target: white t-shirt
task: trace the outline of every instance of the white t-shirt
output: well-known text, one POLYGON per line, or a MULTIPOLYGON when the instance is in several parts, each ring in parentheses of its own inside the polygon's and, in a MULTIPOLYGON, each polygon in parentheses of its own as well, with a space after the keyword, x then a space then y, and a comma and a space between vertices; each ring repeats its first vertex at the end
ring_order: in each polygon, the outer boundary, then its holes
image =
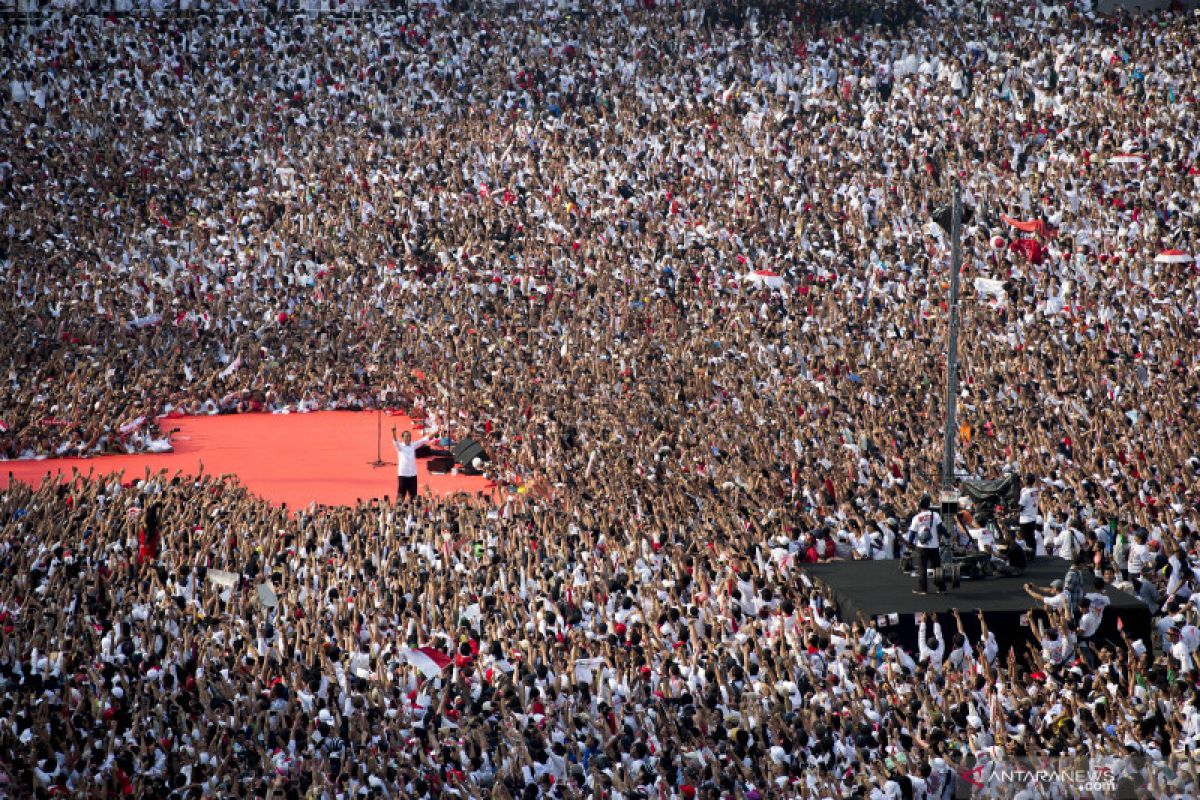
POLYGON ((1069 607, 1069 594, 1065 589, 1059 593, 1044 597, 1042 602, 1048 607, 1058 609, 1063 609, 1069 607))
POLYGON ((929 548, 937 548, 939 544, 938 539, 938 529, 942 524, 942 520, 938 512, 930 510, 923 510, 918 513, 911 522, 909 530, 912 541, 916 547, 929 548))
POLYGON ((885 560, 894 558, 894 543, 895 535, 891 529, 885 527, 870 535, 877 547, 871 549, 871 555, 874 560, 885 560))
POLYGON ((1073 561, 1077 550, 1082 547, 1083 541, 1083 535, 1068 527, 1064 527, 1055 536, 1053 540, 1056 555, 1060 558, 1069 561, 1073 561))
POLYGON ((1145 564, 1150 563, 1152 559, 1152 555, 1147 544, 1141 543, 1136 541, 1130 546, 1127 565, 1127 569, 1130 575, 1140 575, 1145 564))
POLYGON ((991 552, 996 543, 995 534, 988 528, 977 528, 975 529, 970 529, 969 533, 979 550, 986 552, 991 552))
POLYGON ((413 477, 417 476, 416 450, 430 441, 423 437, 406 445, 400 440, 393 440, 397 452, 398 472, 399 477, 413 477))
POLYGON ((1035 522, 1039 519, 1038 506, 1041 490, 1035 487, 1026 487, 1021 490, 1019 498, 1020 512, 1019 521, 1021 524, 1035 522))
POLYGON ((1079 623, 1079 633, 1081 637, 1089 638, 1095 635, 1101 623, 1102 616, 1102 612, 1095 609, 1091 609, 1085 614, 1081 615, 1079 623))

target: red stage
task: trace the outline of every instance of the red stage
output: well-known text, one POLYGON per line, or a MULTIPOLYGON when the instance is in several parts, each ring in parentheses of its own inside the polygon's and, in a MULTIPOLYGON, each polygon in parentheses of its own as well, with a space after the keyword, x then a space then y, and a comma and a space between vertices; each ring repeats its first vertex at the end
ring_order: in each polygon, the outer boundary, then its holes
MULTIPOLYGON (((159 420, 163 430, 180 429, 172 438, 174 453, 0 462, 0 485, 7 486, 11 479, 37 484, 49 473, 71 476, 72 468, 101 475, 124 472, 126 480, 162 470, 197 475, 202 465, 206 475, 234 474, 254 494, 276 503, 287 503, 292 510, 315 502, 321 505, 352 505, 356 500, 396 495, 396 454, 389 435, 393 424, 400 432, 413 426, 407 418, 384 415, 382 457, 390 464, 376 469, 367 463, 375 459, 377 422, 375 412, 331 411, 292 415, 244 414, 159 420)), ((486 478, 428 474, 425 460, 418 460, 419 484, 423 495, 427 489, 440 496, 461 492, 478 493, 492 488, 486 478)), ((414 440, 421 434, 414 430, 414 440)))

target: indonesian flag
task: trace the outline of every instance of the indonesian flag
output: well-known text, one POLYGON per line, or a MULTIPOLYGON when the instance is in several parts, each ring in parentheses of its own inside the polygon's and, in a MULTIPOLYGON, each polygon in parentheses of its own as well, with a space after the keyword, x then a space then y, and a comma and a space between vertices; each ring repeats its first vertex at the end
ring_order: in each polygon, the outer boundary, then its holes
POLYGON ((0 433, 4 433, 9 431, 9 426, 4 420, 0 419, 0 433))
POLYGON ((1191 255, 1181 250, 1173 249, 1168 249, 1160 252, 1153 260, 1157 263, 1189 263, 1194 259, 1191 255))
POLYGON ((1041 220, 1022 221, 1001 213, 1001 220, 1007 224, 1025 233, 1034 233, 1045 238, 1055 238, 1058 232, 1041 220))
POLYGON ((773 289, 777 289, 782 287, 784 282, 782 277, 776 272, 769 270, 757 270, 743 276, 743 280, 756 284, 766 286, 773 289))
POLYGON ((405 649, 400 651, 399 656, 400 660, 416 667, 429 678, 437 677, 443 670, 452 663, 452 657, 428 646, 414 649, 405 649))

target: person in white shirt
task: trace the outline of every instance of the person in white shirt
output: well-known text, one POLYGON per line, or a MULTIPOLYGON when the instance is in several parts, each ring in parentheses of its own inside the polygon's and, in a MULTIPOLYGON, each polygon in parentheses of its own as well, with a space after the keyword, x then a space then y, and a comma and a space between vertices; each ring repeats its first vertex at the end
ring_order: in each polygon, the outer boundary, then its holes
POLYGON ((1152 562, 1153 558, 1148 542, 1148 533, 1144 528, 1140 528, 1135 531, 1135 540, 1129 549, 1127 568, 1131 576, 1140 576, 1145 565, 1152 562))
POLYGON ((933 624, 933 636, 926 638, 926 619, 922 618, 919 624, 918 638, 919 662, 928 662, 932 669, 938 672, 942 671, 945 652, 945 645, 940 624, 938 624, 936 614, 932 614, 929 619, 933 624))
POLYGON ((1081 613, 1078 625, 1078 633, 1081 643, 1091 642, 1099 629, 1102 619, 1103 608, 1093 608, 1089 599, 1086 596, 1080 600, 1081 613))
POLYGON ((1104 579, 1098 576, 1093 578, 1093 583, 1092 590, 1083 596, 1089 601, 1090 607, 1098 613, 1103 613, 1104 609, 1110 605, 1111 601, 1104 592, 1104 588, 1106 584, 1104 579))
POLYGON ((1181 672, 1194 669, 1196 665, 1194 655, 1200 647, 1200 628, 1186 623, 1182 625, 1173 625, 1168 632, 1168 640, 1170 644, 1170 654, 1179 664, 1181 672))
POLYGON ((877 521, 874 530, 869 533, 870 541, 870 557, 874 560, 886 560, 895 558, 895 541, 896 535, 892 526, 885 521, 877 521))
POLYGON ((1191 598, 1195 591, 1194 580, 1194 572, 1185 550, 1177 545, 1173 554, 1168 558, 1169 576, 1165 592, 1169 600, 1174 599, 1181 603, 1185 603, 1191 598))
POLYGON ((1069 525, 1065 525, 1060 528, 1053 538, 1054 553, 1057 557, 1070 562, 1074 560, 1084 541, 1084 537, 1082 533, 1074 529, 1069 525))
POLYGON ((1035 586, 1027 582, 1024 586, 1026 593, 1032 598, 1041 602, 1049 609, 1061 610, 1070 608, 1070 599, 1062 580, 1054 580, 1048 589, 1035 586))
POLYGON ((1031 473, 1025 476, 1025 484, 1020 493, 1018 502, 1020 507, 1019 518, 1020 531, 1031 559, 1036 553, 1036 524, 1041 518, 1038 507, 1041 491, 1037 484, 1037 477, 1031 473))
POLYGON ((393 443, 397 453, 398 473, 398 482, 397 501, 399 502, 406 498, 416 498, 418 489, 417 480, 416 450, 430 441, 426 437, 413 441, 411 437, 411 432, 406 430, 402 434, 399 440, 396 435, 396 426, 392 427, 393 443))
MULTIPOLYGON (((908 545, 916 550, 917 559, 915 565, 918 572, 918 587, 913 593, 928 594, 928 571, 941 566, 940 549, 940 534, 944 529, 942 519, 938 512, 931 510, 931 499, 926 495, 920 499, 918 512, 913 518, 908 531, 908 545)), ((946 591, 944 581, 936 585, 939 593, 946 591)))

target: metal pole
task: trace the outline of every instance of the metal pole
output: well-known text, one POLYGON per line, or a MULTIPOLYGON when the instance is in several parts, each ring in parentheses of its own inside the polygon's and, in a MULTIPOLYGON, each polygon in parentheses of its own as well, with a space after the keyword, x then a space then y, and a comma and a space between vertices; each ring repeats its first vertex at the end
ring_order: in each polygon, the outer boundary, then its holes
POLYGON ((944 514, 944 521, 952 543, 955 539, 954 513, 957 509, 957 490, 955 486, 955 444, 957 435, 956 406, 958 391, 959 294, 961 263, 961 223, 962 211, 959 184, 954 186, 951 214, 951 263, 947 357, 946 401, 941 493, 942 507, 951 513, 944 514))

